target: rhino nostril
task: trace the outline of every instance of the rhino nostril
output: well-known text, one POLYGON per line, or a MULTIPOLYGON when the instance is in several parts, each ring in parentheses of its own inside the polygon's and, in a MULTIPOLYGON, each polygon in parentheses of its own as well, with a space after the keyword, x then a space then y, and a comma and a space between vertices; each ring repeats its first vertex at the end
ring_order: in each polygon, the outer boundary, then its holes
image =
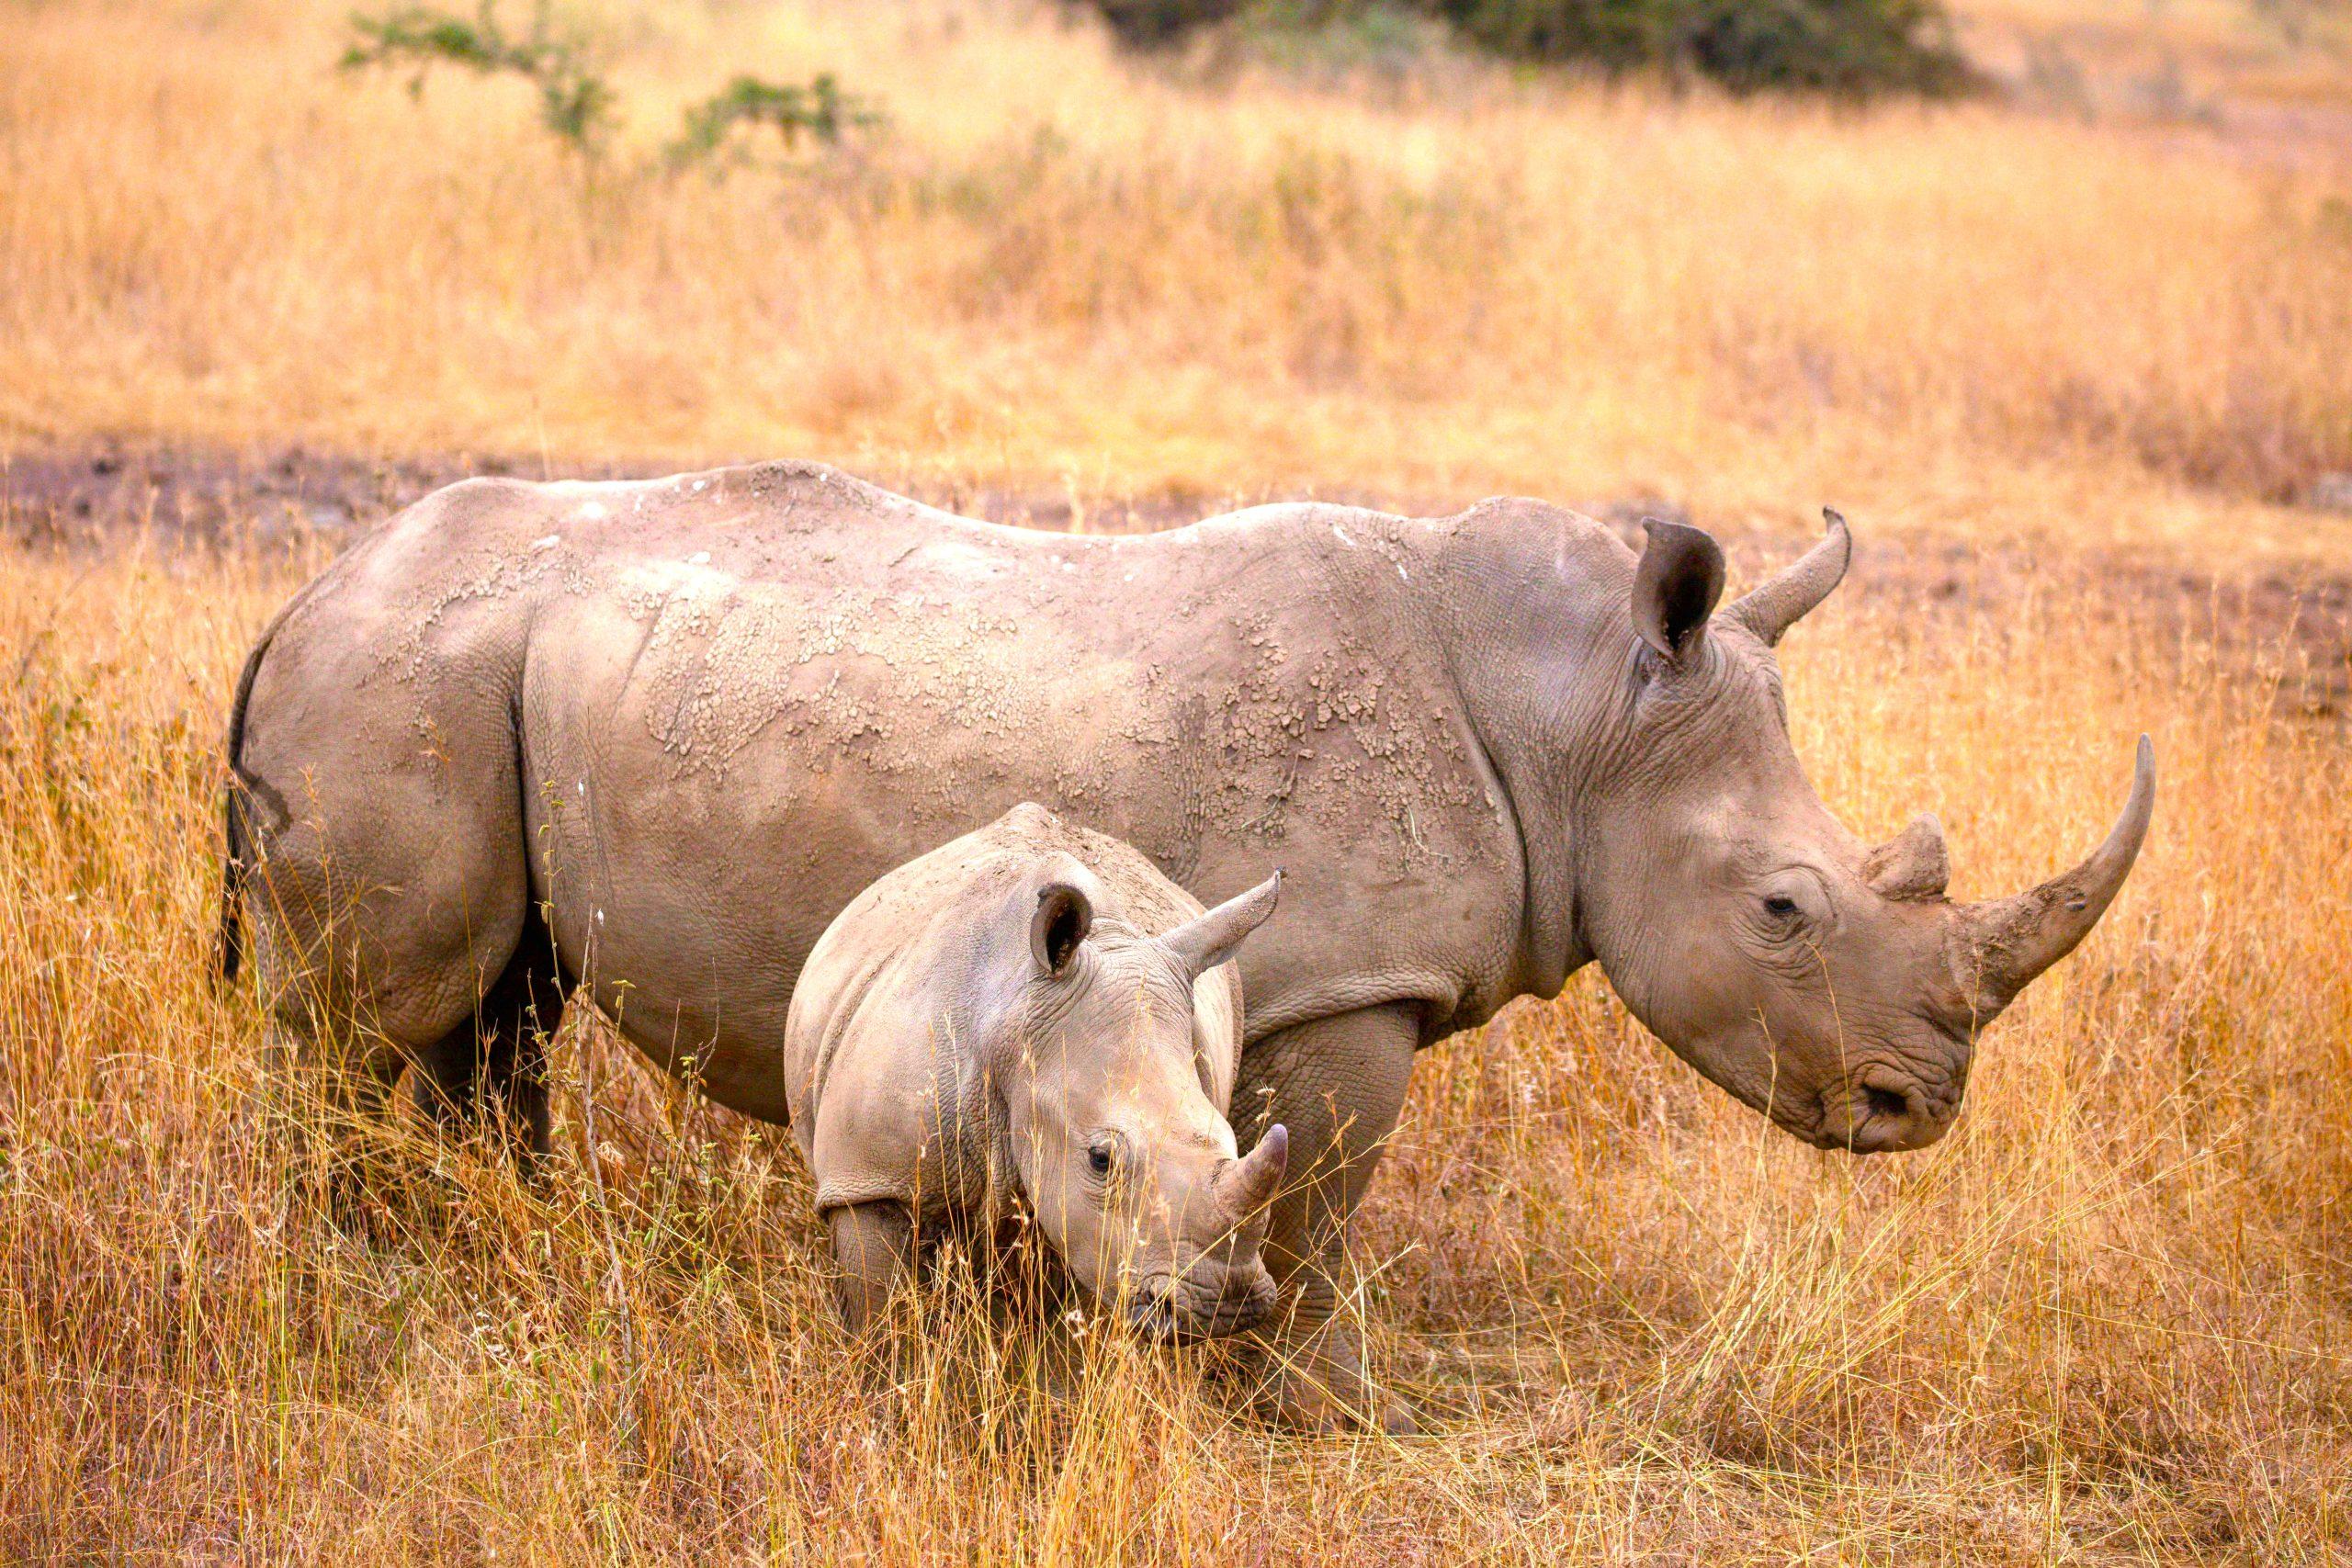
POLYGON ((1172 1292, 1163 1284, 1145 1288, 1135 1292, 1130 1298, 1127 1308, 1128 1320, 1136 1326, 1153 1333, 1163 1332, 1172 1324, 1175 1303, 1172 1292))
POLYGON ((1865 1107, 1872 1118, 1906 1119, 1913 1111, 1912 1097, 1899 1091, 1873 1086, 1864 1089, 1865 1107))

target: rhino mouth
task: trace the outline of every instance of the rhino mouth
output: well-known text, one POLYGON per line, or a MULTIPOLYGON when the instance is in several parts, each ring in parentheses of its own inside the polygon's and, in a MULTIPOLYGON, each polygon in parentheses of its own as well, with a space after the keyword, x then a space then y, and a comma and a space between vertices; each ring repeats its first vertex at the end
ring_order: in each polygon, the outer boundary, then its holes
POLYGON ((1186 1277, 1159 1275, 1136 1282, 1125 1305, 1127 1326, 1147 1337, 1183 1342, 1226 1337, 1253 1327, 1272 1311, 1276 1293, 1272 1277, 1261 1267, 1246 1272, 1226 1269, 1219 1287, 1213 1288, 1186 1277))
POLYGON ((1957 1101, 1931 1095, 1914 1078, 1885 1066, 1869 1066, 1857 1071, 1848 1080, 1824 1088, 1814 1124, 1800 1134, 1820 1148, 1860 1154, 1891 1153, 1921 1148, 1939 1140, 1951 1126, 1957 1101))

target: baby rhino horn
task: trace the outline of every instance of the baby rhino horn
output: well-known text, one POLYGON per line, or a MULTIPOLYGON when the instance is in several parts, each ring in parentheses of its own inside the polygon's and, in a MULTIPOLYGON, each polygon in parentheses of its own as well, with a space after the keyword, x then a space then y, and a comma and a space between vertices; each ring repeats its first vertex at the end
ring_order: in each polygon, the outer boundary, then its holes
POLYGON ((1215 1189, 1217 1199, 1234 1221, 1246 1221, 1272 1199, 1286 1171, 1288 1137, 1285 1126, 1276 1123, 1267 1129, 1249 1156, 1225 1164, 1216 1179, 1215 1189))
POLYGON ((1196 979, 1233 955, 1238 945, 1273 912, 1281 890, 1282 874, 1278 869, 1267 881, 1164 934, 1159 940, 1189 977, 1196 979))

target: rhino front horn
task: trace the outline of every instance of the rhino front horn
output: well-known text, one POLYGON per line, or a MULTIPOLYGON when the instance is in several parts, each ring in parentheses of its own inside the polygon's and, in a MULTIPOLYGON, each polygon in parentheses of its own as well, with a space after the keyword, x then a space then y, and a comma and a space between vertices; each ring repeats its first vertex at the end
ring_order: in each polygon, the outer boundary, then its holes
POLYGON ((1962 963, 1976 975, 1980 1017, 1998 1011, 2036 977, 2073 950, 2096 924, 2123 884, 2143 844, 2152 816, 2156 784, 2152 741, 2143 734, 2138 743, 2133 784, 2123 812, 2102 844, 2077 867, 2030 892, 1970 907, 1962 912, 1962 933, 1967 945, 1962 963))
POLYGON ((1164 934, 1159 940, 1189 977, 1195 979, 1230 958, 1242 942, 1272 915, 1278 902, 1283 874, 1279 869, 1268 880, 1164 934))
POLYGON ((1250 1154, 1223 1167, 1215 1182, 1216 1195, 1231 1218, 1244 1222, 1263 1208, 1273 1198, 1286 1171, 1288 1137, 1284 1124, 1276 1123, 1268 1128, 1250 1154))

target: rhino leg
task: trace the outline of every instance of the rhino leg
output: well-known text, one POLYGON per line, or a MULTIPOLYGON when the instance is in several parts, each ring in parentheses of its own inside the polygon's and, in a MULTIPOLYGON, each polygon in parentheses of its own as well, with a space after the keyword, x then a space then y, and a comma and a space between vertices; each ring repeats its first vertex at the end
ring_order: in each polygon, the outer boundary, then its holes
POLYGON ((447 1133, 462 1135, 488 1120, 509 1138, 517 1161, 526 1169, 548 1151, 549 1124, 546 1044, 560 1023, 567 989, 545 927, 534 917, 502 976, 477 1004, 474 1016, 417 1055, 411 1076, 416 1105, 447 1133))
MULTIPOLYGON (((337 1147, 337 1137, 354 1126, 374 1121, 390 1102, 404 1065, 399 1056, 359 1050, 339 1051, 333 1043, 332 1025, 319 1020, 300 1002, 290 1001, 274 1009, 265 1025, 263 1055, 268 1066, 266 1082, 276 1117, 301 1141, 304 1158, 339 1167, 344 1163, 337 1147)), ((338 1199, 351 1182, 338 1179, 338 1199)))
MULTIPOLYGON (((488 607, 441 618, 428 679, 383 676, 408 623, 376 595, 369 575, 405 536, 397 527, 348 556, 274 635, 254 668, 232 754, 249 840, 234 846, 248 868, 235 880, 240 912, 252 935, 258 992, 271 1016, 272 1055, 299 1076, 338 1085, 388 1087, 404 1067, 477 1055, 479 1005, 499 991, 525 933, 531 906, 515 705, 521 632, 488 607)), ((380 1098, 373 1089, 357 1098, 329 1090, 350 1105, 380 1098)))
POLYGON ((1407 1007, 1381 1007, 1337 1015, 1279 1032, 1251 1045, 1243 1056, 1234 1100, 1236 1122, 1252 1143, 1257 1130, 1278 1121, 1289 1129, 1294 1176, 1272 1208, 1263 1257, 1283 1292, 1286 1308, 1260 1339, 1272 1371, 1271 1393, 1277 1420, 1311 1430, 1370 1424, 1400 1435, 1416 1429, 1408 1409, 1368 1388, 1363 1376, 1359 1331, 1339 1313, 1347 1219, 1362 1198, 1401 1110, 1419 1035, 1418 1016, 1407 1007))

